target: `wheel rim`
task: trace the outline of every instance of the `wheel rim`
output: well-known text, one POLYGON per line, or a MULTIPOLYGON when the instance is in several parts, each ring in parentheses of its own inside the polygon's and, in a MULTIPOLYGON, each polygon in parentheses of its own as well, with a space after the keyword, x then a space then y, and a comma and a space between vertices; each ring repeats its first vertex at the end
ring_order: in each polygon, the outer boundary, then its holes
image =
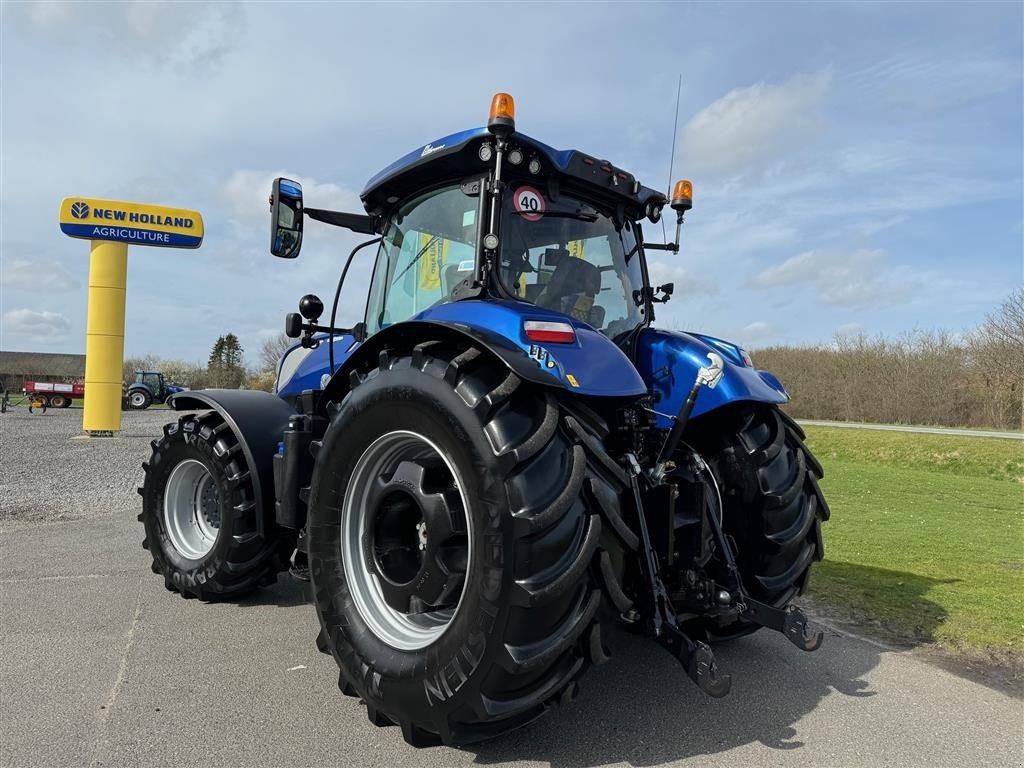
POLYGON ((140 392, 133 392, 130 397, 130 402, 133 407, 142 407, 145 403, 145 395, 140 392))
POLYGON ((175 466, 168 479, 164 497, 164 523, 171 544, 180 555, 188 559, 197 560, 209 553, 217 539, 220 521, 219 492, 215 480, 205 465, 195 459, 187 459, 175 466))
POLYGON ((466 577, 471 560, 471 532, 469 510, 463 484, 453 463, 429 439, 410 431, 393 431, 375 440, 356 463, 342 503, 341 548, 346 581, 358 612, 372 632, 391 647, 407 651, 418 650, 436 642, 450 626, 464 599, 466 577))

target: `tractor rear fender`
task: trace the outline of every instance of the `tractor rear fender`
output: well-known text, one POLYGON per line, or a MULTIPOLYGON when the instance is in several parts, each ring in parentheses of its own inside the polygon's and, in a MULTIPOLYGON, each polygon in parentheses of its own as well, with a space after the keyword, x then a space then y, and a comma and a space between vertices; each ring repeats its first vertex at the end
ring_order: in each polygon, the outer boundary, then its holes
POLYGON ((296 413, 293 407, 278 397, 267 392, 251 390, 206 389, 198 391, 186 391, 174 394, 167 401, 177 411, 213 410, 220 414, 235 433, 252 476, 255 500, 257 505, 256 516, 262 531, 263 521, 268 517, 273 520, 275 499, 273 475, 273 457, 288 425, 288 419, 296 413))
MULTIPOLYGON (((724 374, 714 389, 702 388, 691 415, 691 419, 732 403, 746 401, 780 404, 788 402, 790 398, 784 387, 772 373, 755 369, 740 347, 732 343, 711 337, 647 327, 641 334, 636 345, 636 367, 655 397, 654 408, 661 414, 676 415, 695 382, 699 369, 709 364, 708 353, 715 353, 724 361, 724 374)), ((658 415, 658 427, 671 428, 672 421, 663 415, 658 415)))
POLYGON ((369 338, 340 366, 325 388, 324 398, 339 401, 349 389, 351 372, 375 366, 381 351, 385 349, 408 351, 418 344, 433 340, 476 345, 488 351, 519 377, 532 383, 569 391, 575 394, 611 397, 635 397, 646 393, 646 387, 632 364, 619 348, 606 337, 582 323, 575 326, 576 339, 573 344, 535 344, 505 335, 485 326, 439 318, 406 321, 383 329, 369 338))

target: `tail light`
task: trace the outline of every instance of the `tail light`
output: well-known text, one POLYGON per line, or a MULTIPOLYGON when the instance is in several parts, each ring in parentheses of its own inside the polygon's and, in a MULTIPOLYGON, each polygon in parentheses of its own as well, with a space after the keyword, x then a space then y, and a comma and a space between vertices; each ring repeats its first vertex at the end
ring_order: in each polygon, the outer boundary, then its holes
POLYGON ((524 331, 527 338, 531 341, 541 343, 574 343, 575 335, 572 325, 565 322, 558 322, 526 320, 524 324, 524 331))

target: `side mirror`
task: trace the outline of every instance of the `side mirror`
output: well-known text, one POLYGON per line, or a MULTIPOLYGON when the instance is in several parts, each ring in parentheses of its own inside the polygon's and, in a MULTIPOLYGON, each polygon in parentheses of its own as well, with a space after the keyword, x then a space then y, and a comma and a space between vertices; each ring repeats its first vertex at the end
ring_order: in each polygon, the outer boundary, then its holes
POLYGON ((297 258, 301 246, 303 223, 303 202, 301 184, 281 177, 274 180, 271 198, 271 253, 275 256, 283 258, 297 258))

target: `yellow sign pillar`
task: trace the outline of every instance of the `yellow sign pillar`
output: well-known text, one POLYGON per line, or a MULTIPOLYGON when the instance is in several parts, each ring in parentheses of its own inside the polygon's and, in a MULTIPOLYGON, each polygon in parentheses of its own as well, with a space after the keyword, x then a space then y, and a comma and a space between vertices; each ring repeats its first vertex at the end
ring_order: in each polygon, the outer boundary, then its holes
POLYGON ((82 429, 94 435, 109 435, 121 429, 121 416, 128 244, 173 248, 198 248, 203 241, 204 227, 201 215, 196 211, 140 203, 77 197, 68 197, 61 202, 59 217, 60 230, 69 237, 91 240, 87 318, 85 404, 82 429))
POLYGON ((88 432, 109 432, 121 430, 121 418, 127 265, 128 247, 126 243, 96 240, 91 242, 88 295, 85 386, 85 402, 83 416, 83 429, 88 432))

